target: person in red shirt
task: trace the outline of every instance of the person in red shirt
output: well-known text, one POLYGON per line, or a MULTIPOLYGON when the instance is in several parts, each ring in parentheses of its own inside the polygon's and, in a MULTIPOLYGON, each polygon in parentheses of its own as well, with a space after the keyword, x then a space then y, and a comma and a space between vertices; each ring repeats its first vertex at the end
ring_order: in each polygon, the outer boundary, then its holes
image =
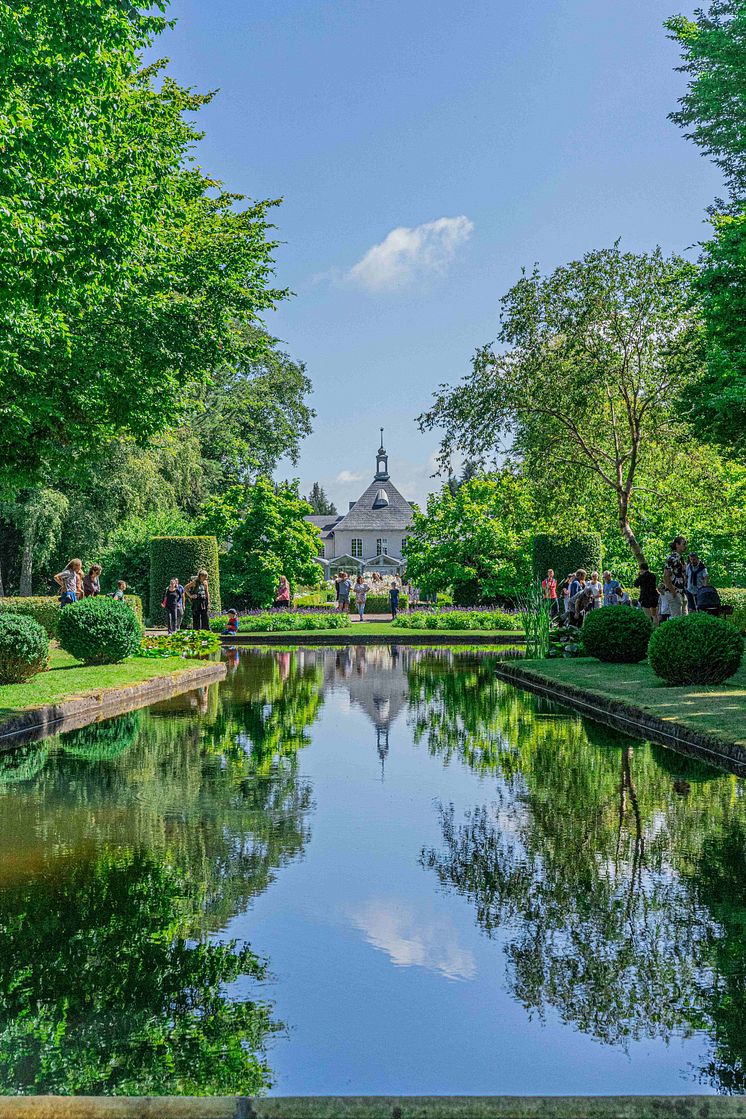
POLYGON ((553 569, 548 569, 546 578, 541 583, 544 598, 550 602, 550 612, 552 618, 556 617, 559 613, 558 597, 557 592, 557 583, 553 569))

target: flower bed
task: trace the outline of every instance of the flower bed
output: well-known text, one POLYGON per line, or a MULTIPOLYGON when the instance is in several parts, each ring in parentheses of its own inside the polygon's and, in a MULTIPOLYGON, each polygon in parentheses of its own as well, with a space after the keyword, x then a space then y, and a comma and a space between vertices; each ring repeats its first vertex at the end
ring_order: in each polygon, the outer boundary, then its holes
MULTIPOLYGON (((239 619, 239 633, 266 633, 342 629, 350 625, 349 615, 338 613, 277 610, 243 614, 239 619)), ((219 616, 211 619, 210 626, 213 632, 220 633, 227 626, 227 616, 219 616)))
POLYGON ((392 623, 394 627, 404 629, 501 631, 518 632, 523 629, 520 615, 489 608, 462 609, 455 607, 448 609, 437 609, 426 611, 417 610, 405 615, 399 615, 392 623))
POLYGON ((148 636, 143 638, 141 645, 135 656, 152 659, 164 658, 177 656, 187 658, 205 658, 220 648, 220 639, 216 633, 203 630, 182 630, 170 635, 148 636))

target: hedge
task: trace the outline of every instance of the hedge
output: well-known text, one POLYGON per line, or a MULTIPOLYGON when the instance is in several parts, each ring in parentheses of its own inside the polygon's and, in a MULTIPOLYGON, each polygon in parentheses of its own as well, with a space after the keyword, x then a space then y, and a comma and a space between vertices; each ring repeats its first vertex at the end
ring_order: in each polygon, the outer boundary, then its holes
POLYGON ((142 639, 142 627, 126 604, 106 596, 85 598, 61 609, 57 627, 58 639, 61 647, 75 658, 86 664, 116 664, 134 654, 139 647, 142 639))
MULTIPOLYGON (((55 637, 57 630, 57 620, 61 609, 58 597, 42 596, 33 596, 29 597, 0 597, 0 614, 7 612, 16 613, 34 618, 46 631, 49 637, 55 637)), ((133 611, 138 621, 141 625, 143 621, 143 610, 141 598, 136 595, 125 595, 124 601, 133 611)))
POLYGON ((0 684, 22 683, 46 668, 48 663, 49 647, 49 640, 45 629, 32 618, 18 614, 6 613, 0 620, 0 684))
MULTIPOLYGON (((239 618, 239 633, 264 633, 326 630, 348 628, 351 624, 348 614, 336 612, 330 613, 306 613, 299 611, 278 610, 246 615, 239 618)), ((221 633, 227 623, 227 615, 211 618, 210 627, 213 632, 221 633)))
POLYGON ((654 630, 649 642, 648 657, 653 672, 671 685, 718 684, 725 682, 739 670, 744 650, 744 640, 734 627, 723 620, 700 611, 686 616, 676 617, 662 623, 654 630))
POLYGON ((582 630, 582 641, 587 654, 603 662, 636 664, 645 659, 652 630, 651 620, 643 611, 624 605, 613 605, 590 611, 586 616, 582 630))
MULTIPOLYGON (((167 619, 166 613, 161 604, 166 589, 172 577, 177 577, 183 586, 203 568, 209 573, 210 613, 221 613, 221 604, 217 539, 213 536, 158 536, 150 540, 150 587, 149 620, 151 624, 165 623, 167 619)), ((185 606, 184 625, 191 623, 191 601, 186 597, 185 606)))
POLYGON ((588 533, 566 540, 544 534, 537 534, 533 540, 533 570, 535 579, 543 579, 550 568, 554 570, 558 583, 570 573, 582 568, 589 574, 594 571, 602 572, 602 553, 601 536, 597 533, 588 533))
POLYGON ((719 593, 721 601, 724 605, 731 605, 735 608, 733 613, 728 620, 742 633, 746 633, 746 588, 728 588, 724 589, 719 589, 719 593))

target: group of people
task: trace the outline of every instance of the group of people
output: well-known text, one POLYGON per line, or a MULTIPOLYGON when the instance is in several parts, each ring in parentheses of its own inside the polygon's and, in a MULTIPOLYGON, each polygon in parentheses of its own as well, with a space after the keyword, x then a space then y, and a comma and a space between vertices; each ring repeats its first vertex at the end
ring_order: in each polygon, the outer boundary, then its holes
MULTIPOLYGON (((60 589, 59 601, 61 606, 65 606, 85 598, 98 596, 102 593, 101 586, 102 565, 98 564, 91 565, 87 573, 83 575, 83 562, 77 558, 71 560, 62 571, 54 575, 54 580, 60 589)), ((127 588, 127 583, 123 580, 117 580, 115 589, 109 593, 109 597, 120 600, 124 598, 127 588)))
MULTIPOLYGON (((355 605, 361 623, 364 619, 367 597, 372 588, 370 584, 366 583, 362 574, 358 574, 354 583, 346 572, 340 572, 335 580, 337 611, 343 613, 349 613, 350 609, 351 595, 355 600, 355 605)), ((389 605, 392 620, 398 615, 400 595, 402 591, 402 587, 397 578, 393 580, 388 590, 389 605)), ((373 573, 372 582, 377 582, 381 586, 374 589, 382 593, 384 585, 380 573, 373 573)))
POLYGON ((604 571, 601 580, 597 571, 591 572, 590 579, 586 570, 580 569, 571 573, 559 584, 553 570, 549 569, 541 585, 544 598, 549 602, 552 618, 562 617, 573 624, 582 625, 585 616, 590 610, 604 606, 617 605, 636 606, 647 613, 655 625, 674 617, 678 617, 697 610, 717 614, 722 604, 716 588, 710 585, 707 568, 696 552, 686 554, 688 546, 685 536, 677 536, 670 544, 670 551, 665 563, 660 582, 646 562, 641 562, 638 574, 632 585, 640 592, 633 600, 629 592, 609 570, 604 571))
POLYGON ((167 615, 168 634, 176 633, 181 627, 185 606, 185 598, 191 602, 193 629, 198 630, 209 630, 209 616, 210 600, 209 577, 207 570, 201 568, 184 586, 176 575, 170 579, 161 604, 167 615))

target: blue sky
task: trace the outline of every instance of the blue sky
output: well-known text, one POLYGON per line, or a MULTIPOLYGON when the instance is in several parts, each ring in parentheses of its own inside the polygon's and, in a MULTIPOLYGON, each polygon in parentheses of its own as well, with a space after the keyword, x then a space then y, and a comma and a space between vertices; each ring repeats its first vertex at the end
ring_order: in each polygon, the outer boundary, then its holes
POLYGON ((406 496, 422 501, 430 488, 437 434, 420 435, 414 417, 427 406, 435 386, 465 374, 474 348, 496 336, 498 300, 525 267, 538 261, 544 271, 621 237, 624 248, 686 251, 705 235, 704 209, 721 188, 719 174, 666 118, 684 88, 676 47, 667 39, 661 22, 677 8, 677 0, 465 0, 457 4, 433 0, 277 0, 173 0, 170 13, 178 22, 158 45, 179 82, 220 92, 201 114, 200 164, 231 188, 255 198, 284 197, 276 213, 278 281, 296 293, 267 322, 293 356, 305 361, 314 386, 315 432, 304 444, 300 465, 277 472, 299 476, 304 490, 319 479, 341 509, 359 494, 373 472, 379 425, 385 427, 393 479, 406 496))

